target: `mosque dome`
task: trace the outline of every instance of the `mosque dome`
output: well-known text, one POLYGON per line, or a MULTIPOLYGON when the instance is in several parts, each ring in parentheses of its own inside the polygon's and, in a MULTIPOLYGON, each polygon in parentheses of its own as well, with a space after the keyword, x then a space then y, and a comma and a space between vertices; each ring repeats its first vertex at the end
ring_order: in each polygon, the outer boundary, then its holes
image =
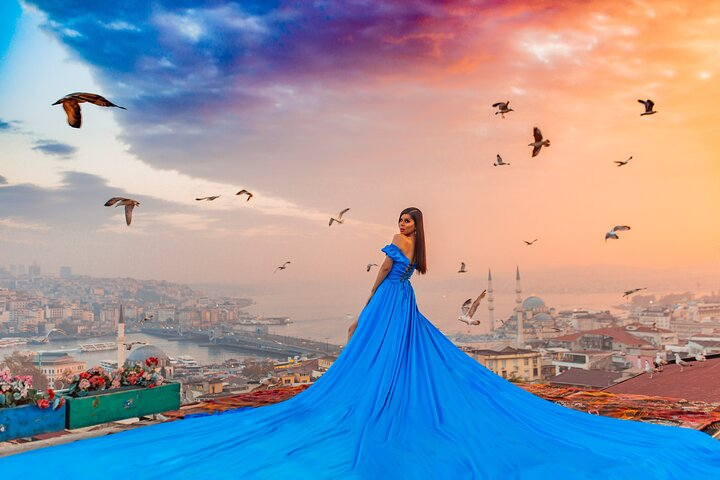
POLYGON ((525 299, 522 304, 522 310, 526 311, 529 310, 545 309, 546 305, 542 299, 536 296, 530 296, 525 299))
POLYGON ((549 314, 545 313, 539 313, 533 316, 533 320, 538 321, 547 322, 551 322, 554 320, 553 319, 549 314))
POLYGON ((154 357, 158 358, 160 365, 169 365, 169 358, 167 354, 157 346, 151 345, 144 345, 137 348, 133 348, 132 352, 128 355, 126 360, 133 363, 138 361, 143 362, 149 357, 154 357))

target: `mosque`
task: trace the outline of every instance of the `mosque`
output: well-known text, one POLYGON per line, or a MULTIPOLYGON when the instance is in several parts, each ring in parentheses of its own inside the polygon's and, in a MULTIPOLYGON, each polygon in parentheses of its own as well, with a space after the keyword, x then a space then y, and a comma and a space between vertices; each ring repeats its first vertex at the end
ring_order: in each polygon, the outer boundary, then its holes
POLYGON ((512 315, 500 327, 495 324, 492 273, 488 270, 488 282, 487 295, 489 324, 490 334, 494 334, 498 329, 502 329, 504 334, 514 333, 516 337, 516 343, 519 348, 523 347, 528 340, 539 339, 546 333, 555 331, 555 308, 549 308, 540 297, 533 295, 526 297, 523 301, 521 280, 519 267, 516 267, 515 304, 512 315))

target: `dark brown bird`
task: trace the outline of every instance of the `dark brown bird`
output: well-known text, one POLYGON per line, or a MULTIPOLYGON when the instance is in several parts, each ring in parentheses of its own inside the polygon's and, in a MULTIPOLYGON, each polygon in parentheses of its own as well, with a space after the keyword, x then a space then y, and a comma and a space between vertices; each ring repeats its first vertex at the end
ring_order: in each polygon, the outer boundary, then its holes
POLYGON ((122 197, 113 197, 104 204, 106 207, 124 205, 125 207, 125 216, 127 225, 130 226, 132 219, 132 214, 134 207, 139 206, 140 202, 130 199, 122 197))
POLYGON ((99 106, 106 107, 116 107, 122 109, 126 109, 126 108, 112 103, 102 96, 97 94, 89 93, 77 92, 66 95, 51 105, 62 104, 63 108, 66 112, 68 124, 74 128, 80 128, 82 122, 81 109, 79 104, 85 102, 92 103, 99 106))
POLYGON ((538 155, 540 151, 543 146, 548 147, 550 146, 550 141, 547 139, 543 139, 543 135, 538 127, 534 127, 533 134, 535 142, 532 143, 527 146, 533 146, 532 157, 534 157, 538 155))
POLYGON ((211 196, 196 198, 196 201, 202 201, 204 200, 209 201, 213 201, 220 197, 220 195, 216 195, 218 196, 211 196))
POLYGON ((254 196, 253 193, 252 193, 245 189, 241 189, 236 195, 240 195, 245 194, 247 195, 247 200, 245 201, 250 201, 250 199, 254 196))

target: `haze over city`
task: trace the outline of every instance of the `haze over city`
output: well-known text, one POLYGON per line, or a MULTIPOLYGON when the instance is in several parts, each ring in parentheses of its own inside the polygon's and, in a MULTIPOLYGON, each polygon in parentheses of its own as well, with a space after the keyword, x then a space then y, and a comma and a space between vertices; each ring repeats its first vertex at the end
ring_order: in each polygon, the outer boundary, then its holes
POLYGON ((187 2, 185 9, 165 0, 127 9, 102 4, 84 5, 80 16, 70 1, 4 2, 0 9, 0 243, 0 265, 40 263, 45 274, 71 264, 74 272, 89 275, 164 279, 196 285, 223 285, 241 295, 267 297, 263 310, 293 316, 293 305, 304 305, 305 315, 358 314, 374 278, 364 264, 382 261, 381 247, 390 242, 400 209, 413 205, 425 212, 429 274, 415 280, 419 301, 430 317, 455 315, 457 301, 482 287, 489 267, 511 296, 516 264, 521 267, 526 292, 593 293, 645 286, 651 292, 719 290, 720 224, 712 208, 720 201, 716 111, 710 99, 717 97, 719 2, 585 2, 576 4, 491 2, 479 7, 471 2, 327 5, 320 9, 282 2, 234 4, 187 2), (98 92, 127 111, 84 104, 82 129, 69 128, 62 108, 51 104, 70 92, 98 92), (113 196, 140 200, 129 227, 120 209, 102 207, 113 196), (553 144, 531 159, 529 146, 536 125, 553 144), (620 223, 633 226, 616 241, 604 241, 605 231, 620 223), (638 99, 653 98, 658 114, 644 117, 638 99), (349 206, 345 224, 328 227, 328 218, 349 206), (490 105, 509 100, 514 111, 501 118, 490 105), (255 192, 251 202, 234 195, 241 188, 255 192), (459 262, 468 264, 468 275, 457 278, 459 262), (221 194, 215 202, 198 202, 194 198, 221 194), (493 167, 499 153, 510 166, 493 167), (274 272, 285 260, 293 261, 286 270, 274 272), (620 168, 613 162, 634 158, 620 168), (529 247, 522 240, 540 239, 529 247))

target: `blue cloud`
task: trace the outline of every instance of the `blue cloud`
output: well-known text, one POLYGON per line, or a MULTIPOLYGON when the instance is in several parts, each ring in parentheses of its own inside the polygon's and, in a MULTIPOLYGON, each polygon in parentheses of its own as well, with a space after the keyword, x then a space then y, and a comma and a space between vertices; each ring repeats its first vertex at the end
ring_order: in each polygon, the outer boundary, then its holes
POLYGON ((76 148, 70 145, 50 140, 37 140, 33 149, 49 155, 59 156, 60 157, 68 157, 74 154, 77 150, 76 148))

